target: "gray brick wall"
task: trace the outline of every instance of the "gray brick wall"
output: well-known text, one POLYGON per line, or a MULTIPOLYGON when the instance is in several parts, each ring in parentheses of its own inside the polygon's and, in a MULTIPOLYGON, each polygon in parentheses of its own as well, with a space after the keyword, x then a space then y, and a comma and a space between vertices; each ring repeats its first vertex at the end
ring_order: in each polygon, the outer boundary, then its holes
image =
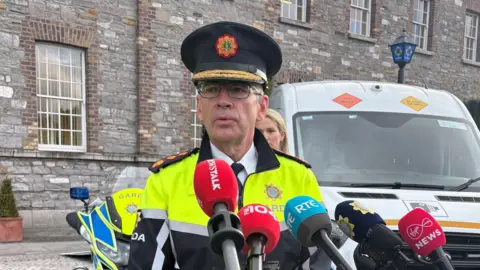
MULTIPOLYGON (((280 18, 280 0, 184 0, 180 1, 148 0, 30 0, 0 1, 0 121, 0 167, 7 169, 14 180, 14 187, 20 208, 34 216, 31 211, 61 210, 75 206, 68 198, 67 187, 79 184, 91 187, 94 195, 106 190, 102 178, 110 167, 121 168, 130 164, 143 164, 190 148, 193 123, 191 95, 195 93, 190 82, 190 74, 180 60, 180 43, 186 35, 200 26, 220 20, 229 20, 251 24, 272 36, 282 47, 284 57, 282 71, 274 78, 278 84, 294 80, 355 79, 383 81, 396 81, 398 68, 393 64, 388 46, 404 27, 412 34, 412 1, 373 0, 371 38, 359 38, 348 33, 350 11, 349 0, 309 0, 306 24, 280 18), (84 48, 87 53, 87 153, 38 152, 37 117, 34 40, 60 43, 84 48)), ((479 64, 462 62, 465 11, 480 12, 478 0, 432 0, 433 19, 431 25, 429 51, 417 52, 412 63, 407 66, 405 76, 408 83, 422 86, 424 80, 429 87, 449 90, 462 99, 478 97, 479 64)))

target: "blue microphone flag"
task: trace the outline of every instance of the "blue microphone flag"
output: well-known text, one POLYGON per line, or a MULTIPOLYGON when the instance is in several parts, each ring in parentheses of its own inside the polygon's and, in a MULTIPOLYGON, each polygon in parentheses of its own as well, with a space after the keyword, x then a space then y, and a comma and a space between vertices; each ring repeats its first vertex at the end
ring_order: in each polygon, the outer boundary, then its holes
POLYGON ((319 214, 323 214, 327 213, 326 209, 322 205, 321 203, 309 196, 298 196, 289 200, 286 204, 284 212, 284 219, 288 228, 291 232, 293 236, 297 239, 298 230, 301 223, 306 219, 314 215, 319 214))

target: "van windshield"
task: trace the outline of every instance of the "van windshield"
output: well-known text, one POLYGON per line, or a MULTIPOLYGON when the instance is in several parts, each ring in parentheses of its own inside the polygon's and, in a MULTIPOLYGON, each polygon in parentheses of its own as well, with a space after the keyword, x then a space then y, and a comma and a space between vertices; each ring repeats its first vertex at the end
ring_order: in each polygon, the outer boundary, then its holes
MULTIPOLYGON (((342 186, 359 183, 390 183, 442 185, 448 189, 480 176, 480 152, 479 141, 472 125, 466 120, 413 114, 385 113, 381 112, 330 112, 294 115, 296 155, 306 160, 312 165, 312 169, 321 185, 342 186)), ((480 183, 476 183, 465 191, 480 191, 480 183)))

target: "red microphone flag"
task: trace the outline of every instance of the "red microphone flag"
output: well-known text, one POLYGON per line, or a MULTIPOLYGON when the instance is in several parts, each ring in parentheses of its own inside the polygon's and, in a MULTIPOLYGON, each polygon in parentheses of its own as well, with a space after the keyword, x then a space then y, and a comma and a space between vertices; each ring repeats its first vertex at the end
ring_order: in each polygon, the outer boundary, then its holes
MULTIPOLYGON (((280 225, 275 215, 267 206, 259 204, 250 204, 245 206, 239 210, 238 214, 241 224, 242 231, 246 240, 250 235, 259 233, 264 235, 267 239, 265 246, 265 254, 271 253, 278 243, 280 236, 280 225)), ((247 242, 245 242, 243 250, 247 254, 249 249, 247 242)))
POLYGON ((415 208, 399 220, 399 231, 404 241, 418 254, 422 256, 427 256, 432 252, 446 243, 446 237, 441 227, 433 217, 426 211, 420 208, 415 208))
POLYGON ((215 204, 220 203, 224 203, 226 206, 228 211, 234 212, 237 206, 238 196, 238 186, 235 174, 229 165, 225 161, 216 159, 210 159, 198 163, 194 173, 194 190, 198 202, 203 211, 210 217, 215 214, 214 209, 215 204))

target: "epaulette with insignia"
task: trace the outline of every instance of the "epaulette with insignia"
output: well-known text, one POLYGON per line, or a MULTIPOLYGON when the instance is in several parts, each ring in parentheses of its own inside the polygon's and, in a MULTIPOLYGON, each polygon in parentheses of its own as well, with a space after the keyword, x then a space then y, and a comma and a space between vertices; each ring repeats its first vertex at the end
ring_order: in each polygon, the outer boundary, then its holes
POLYGON ((148 169, 152 172, 154 173, 158 173, 162 167, 163 168, 164 168, 170 165, 178 162, 189 156, 198 152, 200 148, 195 148, 192 150, 184 152, 174 155, 169 156, 161 160, 155 162, 151 165, 150 165, 148 169))
POLYGON ((304 165, 308 168, 312 168, 310 164, 306 161, 302 159, 288 154, 278 150, 273 149, 275 153, 279 155, 295 161, 304 165))

